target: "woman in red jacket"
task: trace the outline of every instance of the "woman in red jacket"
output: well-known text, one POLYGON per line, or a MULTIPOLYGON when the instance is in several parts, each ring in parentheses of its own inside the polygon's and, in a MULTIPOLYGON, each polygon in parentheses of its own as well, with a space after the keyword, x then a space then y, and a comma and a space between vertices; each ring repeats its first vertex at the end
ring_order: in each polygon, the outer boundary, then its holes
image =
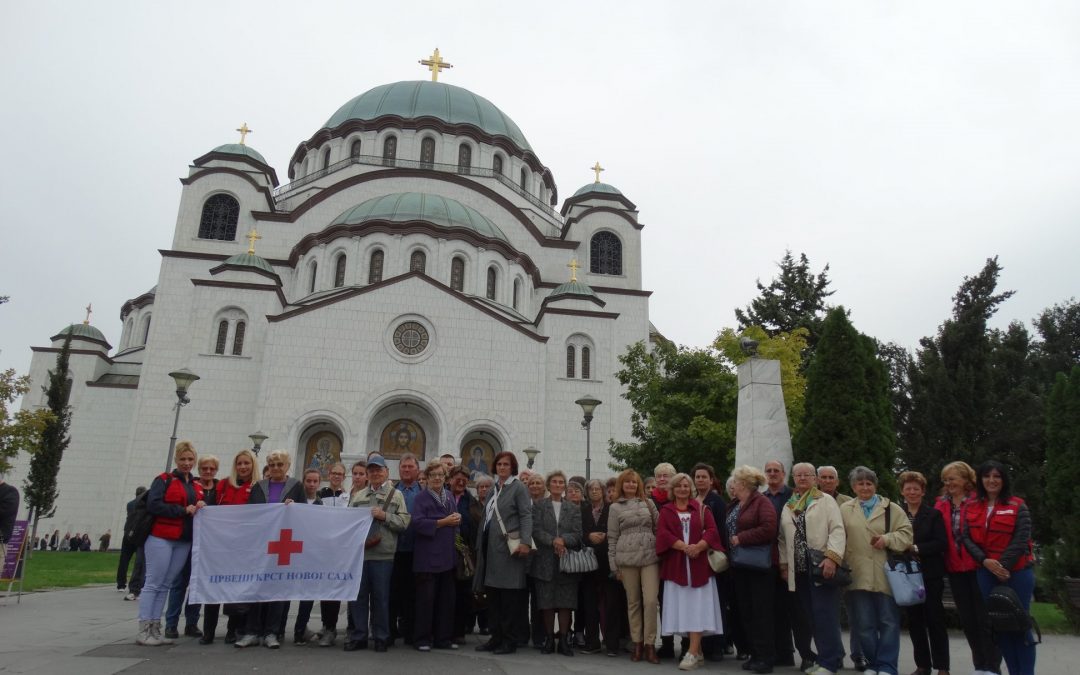
POLYGON ((975 674, 1000 673, 1001 655, 993 640, 988 616, 978 584, 976 573, 977 565, 962 543, 962 517, 965 503, 975 498, 976 473, 969 464, 962 461, 954 461, 944 466, 940 475, 944 486, 943 493, 936 501, 935 508, 941 513, 945 523, 947 543, 945 554, 945 566, 953 596, 964 632, 971 651, 975 674))
POLYGON ((702 635, 722 634, 723 629, 715 578, 707 558, 708 549, 723 549, 719 532, 710 511, 699 502, 691 498, 693 482, 686 473, 678 473, 669 481, 669 500, 661 509, 657 525, 656 550, 661 559, 660 577, 664 582, 663 633, 669 635, 677 634, 689 637, 689 647, 678 667, 682 670, 692 670, 703 666, 702 635))
POLYGON ((192 443, 185 440, 176 444, 174 452, 176 467, 171 474, 161 474, 154 479, 147 496, 147 512, 155 518, 144 548, 146 573, 145 584, 139 597, 139 631, 136 644, 152 646, 171 644, 173 640, 161 637, 160 618, 170 590, 183 570, 191 548, 192 536, 192 516, 205 505, 200 484, 193 477, 191 471, 198 459, 192 443))
MULTIPOLYGON (((755 467, 744 465, 735 469, 732 474, 732 501, 729 505, 725 520, 731 552, 740 547, 770 547, 772 560, 777 560, 778 521, 775 507, 759 490, 765 483, 765 474, 755 467)), ((756 673, 772 673, 775 660, 775 646, 772 614, 775 573, 770 565, 761 568, 741 567, 733 564, 732 569, 739 615, 745 635, 750 639, 751 660, 742 667, 756 673)))
MULTIPOLYGON (((976 498, 964 503, 962 541, 967 550, 978 565, 976 573, 982 595, 985 600, 996 585, 1005 585, 1015 591, 1025 610, 1029 612, 1035 584, 1031 536, 1032 526, 1030 512, 1023 500, 1011 494, 1009 477, 1005 466, 999 462, 991 460, 980 465, 977 471, 976 498)), ((995 638, 1008 668, 1009 675, 1034 675, 1036 655, 1035 642, 1028 632, 995 632, 995 638)))
MULTIPOLYGON (((243 449, 235 455, 230 476, 219 481, 217 487, 215 503, 219 505, 235 505, 248 504, 254 476, 258 475, 258 457, 251 449, 243 449)), ((206 604, 204 608, 203 634, 198 644, 207 645, 213 643, 219 618, 220 604, 206 604)), ((225 612, 228 617, 225 644, 235 643, 238 629, 243 625, 245 618, 243 611, 245 605, 231 604, 225 606, 225 612)))

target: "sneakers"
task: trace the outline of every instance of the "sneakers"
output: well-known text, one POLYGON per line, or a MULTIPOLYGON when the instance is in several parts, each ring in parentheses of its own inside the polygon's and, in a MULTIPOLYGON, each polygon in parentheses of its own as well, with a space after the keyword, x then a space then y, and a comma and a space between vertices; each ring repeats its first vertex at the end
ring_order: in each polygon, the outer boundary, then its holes
POLYGON ((257 646, 262 641, 258 635, 250 634, 246 634, 237 639, 233 646, 236 648, 244 648, 252 646, 257 646))
POLYGON ((268 634, 263 639, 263 644, 266 648, 273 649, 280 649, 280 643, 276 634, 268 634))
POLYGON ((678 667, 680 670, 687 671, 696 669, 702 666, 704 659, 688 651, 680 662, 678 667))
POLYGON ((147 646, 159 646, 163 644, 154 634, 151 621, 139 621, 139 632, 135 640, 136 644, 147 646))
POLYGON ((298 632, 294 633, 294 644, 299 645, 305 645, 316 638, 315 633, 310 630, 306 629, 302 632, 298 632))
POLYGON ((835 673, 820 665, 815 665, 812 669, 805 671, 807 675, 836 675, 835 673))
POLYGON ((160 621, 151 621, 151 630, 156 638, 162 643, 160 644, 170 645, 175 644, 174 640, 169 636, 168 632, 163 636, 161 632, 161 626, 160 621))
POLYGON ((324 629, 319 639, 319 647, 333 647, 336 637, 336 630, 324 629))
POLYGON ((123 600, 128 601, 137 601, 139 597, 137 593, 129 592, 124 596, 123 600))

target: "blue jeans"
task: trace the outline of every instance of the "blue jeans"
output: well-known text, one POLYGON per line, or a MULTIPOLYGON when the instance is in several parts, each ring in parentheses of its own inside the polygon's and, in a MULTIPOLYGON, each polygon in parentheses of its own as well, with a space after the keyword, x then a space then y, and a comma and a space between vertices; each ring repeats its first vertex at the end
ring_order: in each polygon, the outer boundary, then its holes
MULTIPOLYGON (((994 633, 994 638, 1006 663, 1009 675, 1035 675, 1036 649, 1033 636, 1029 633, 1025 634, 1015 633, 994 633)), ((1012 572, 1010 578, 1004 583, 1016 592, 1025 609, 1029 612, 1035 583, 1034 572, 1032 566, 1023 570, 1012 572)), ((984 599, 988 597, 992 589, 1001 583, 985 568, 980 567, 977 571, 977 579, 984 599)))
POLYGON ((377 641, 387 642, 390 636, 389 611, 390 587, 394 564, 393 560, 377 561, 365 560, 363 567, 359 592, 357 600, 349 603, 349 611, 353 618, 354 628, 349 640, 367 640, 369 633, 369 601, 370 599, 371 637, 377 641))
POLYGON ((182 571, 191 549, 191 542, 165 539, 150 535, 144 545, 145 567, 145 583, 139 597, 139 621, 159 621, 169 592, 176 582, 182 571))
POLYGON ((889 675, 897 675, 900 640, 900 610, 889 594, 867 591, 848 591, 853 613, 851 618, 853 629, 858 635, 858 641, 871 670, 889 675))
POLYGON ((187 589, 189 584, 191 568, 191 558, 189 553, 185 566, 177 578, 176 583, 170 591, 166 607, 165 622, 166 628, 178 628, 180 614, 182 607, 185 617, 185 626, 197 626, 199 620, 201 605, 188 604, 184 606, 187 589))
POLYGON ((812 622, 813 636, 817 649, 817 663, 833 673, 838 672, 842 666, 844 650, 840 629, 839 604, 840 596, 840 588, 835 586, 815 585, 808 573, 799 573, 796 578, 796 594, 805 614, 812 622))

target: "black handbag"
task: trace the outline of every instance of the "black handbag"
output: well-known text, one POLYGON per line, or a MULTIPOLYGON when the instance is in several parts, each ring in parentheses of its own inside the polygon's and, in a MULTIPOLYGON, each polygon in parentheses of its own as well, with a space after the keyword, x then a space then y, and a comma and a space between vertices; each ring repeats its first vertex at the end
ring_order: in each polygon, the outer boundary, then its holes
POLYGON ((852 584, 852 576, 850 568, 842 563, 837 565, 835 575, 831 578, 826 578, 820 565, 826 558, 824 552, 814 549, 809 549, 809 561, 812 581, 826 586, 843 587, 852 584))
POLYGON ((729 557, 731 566, 737 568, 760 571, 769 570, 772 566, 771 544, 749 546, 743 545, 734 546, 730 552, 729 557))

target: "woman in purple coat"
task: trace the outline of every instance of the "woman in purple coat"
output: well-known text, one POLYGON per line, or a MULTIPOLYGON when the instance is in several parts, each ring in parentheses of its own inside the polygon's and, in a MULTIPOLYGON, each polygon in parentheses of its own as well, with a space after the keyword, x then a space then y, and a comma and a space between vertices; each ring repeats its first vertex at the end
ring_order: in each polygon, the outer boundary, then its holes
POLYGON ((455 537, 461 518, 449 491, 445 488, 446 468, 439 460, 433 460, 426 466, 425 473, 427 488, 416 496, 411 511, 411 527, 415 534, 413 570, 415 574, 416 599, 415 644, 418 651, 429 652, 433 646, 437 649, 455 649, 459 646, 452 641, 455 593, 455 568, 456 560, 455 537))

